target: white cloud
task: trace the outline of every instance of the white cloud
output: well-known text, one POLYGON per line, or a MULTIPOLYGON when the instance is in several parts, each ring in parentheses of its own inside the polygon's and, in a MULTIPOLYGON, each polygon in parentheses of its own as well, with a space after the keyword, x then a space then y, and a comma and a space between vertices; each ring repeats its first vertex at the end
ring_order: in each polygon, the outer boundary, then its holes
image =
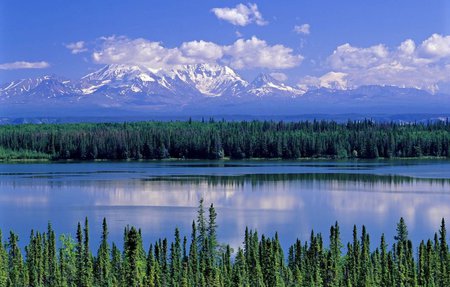
POLYGON ((100 39, 100 46, 92 55, 93 60, 98 63, 109 64, 131 64, 144 66, 154 70, 171 68, 178 65, 201 63, 216 63, 225 64, 237 69, 267 68, 272 69, 282 69, 291 68, 300 64, 303 59, 302 55, 294 55, 292 49, 279 44, 271 46, 266 41, 253 37, 247 40, 243 39, 236 40, 233 44, 223 46, 212 42, 202 41, 192 41, 182 43, 179 47, 171 48, 164 47, 161 42, 153 42, 142 38, 134 39, 113 36, 111 37, 105 37, 100 39))
POLYGON ((419 48, 422 55, 426 57, 428 57, 426 56, 440 58, 449 57, 450 55, 450 35, 448 36, 444 36, 437 34, 433 34, 433 35, 424 41, 419 48))
POLYGON ((126 37, 120 37, 112 36, 100 39, 103 41, 100 49, 96 51, 92 54, 93 60, 98 63, 109 64, 121 64, 142 65, 156 70, 171 67, 176 65, 187 64, 191 63, 193 59, 189 58, 186 58, 178 48, 164 48, 160 42, 152 42, 142 38, 134 39, 129 39, 126 37))
POLYGON ((245 26, 254 23, 261 26, 269 23, 263 19, 262 15, 258 9, 257 5, 249 3, 248 6, 243 4, 238 4, 233 8, 223 7, 225 8, 214 8, 211 10, 215 15, 219 19, 227 21, 234 25, 245 26))
POLYGON ((286 74, 279 72, 272 72, 274 73, 270 73, 270 76, 277 80, 281 82, 285 82, 288 78, 286 74))
POLYGON ((257 38, 254 36, 249 40, 239 39, 232 45, 224 47, 224 52, 229 58, 226 62, 232 67, 238 69, 260 68, 281 69, 291 68, 300 64, 303 59, 302 55, 294 55, 292 49, 279 44, 272 46, 268 45, 266 41, 257 38))
POLYGON ((349 88, 347 78, 348 75, 346 73, 338 72, 329 72, 320 77, 307 76, 302 79, 301 80, 298 86, 302 89, 307 89, 308 87, 323 88, 336 89, 343 90, 349 88))
POLYGON ((201 40, 197 41, 186 42, 181 45, 180 49, 187 57, 191 57, 196 59, 199 61, 207 62, 214 61, 218 59, 222 58, 223 54, 222 47, 214 43, 201 40))
POLYGON ((297 34, 301 34, 308 35, 310 34, 310 25, 308 24, 304 24, 300 25, 296 25, 294 26, 294 30, 297 34))
POLYGON ((85 42, 84 41, 80 41, 76 42, 70 43, 64 46, 70 50, 72 54, 78 54, 84 52, 85 52, 88 50, 85 46, 85 42))
POLYGON ((50 66, 50 64, 44 61, 37 62, 17 61, 18 62, 6 63, 0 64, 0 70, 6 70, 25 69, 39 69, 46 68, 50 66))
MULTIPOLYGON (((450 65, 450 36, 445 36, 434 34, 418 45, 411 39, 404 40, 398 47, 390 48, 383 44, 374 45, 369 47, 355 47, 348 43, 337 47, 333 53, 327 59, 328 68, 335 73, 342 73, 336 75, 345 75, 345 82, 348 87, 354 87, 362 85, 392 85, 402 87, 411 87, 425 89, 434 92, 438 90, 440 83, 449 83, 450 65)), ((314 80, 316 84, 326 87, 327 83, 323 77, 302 79, 301 84, 314 80)))

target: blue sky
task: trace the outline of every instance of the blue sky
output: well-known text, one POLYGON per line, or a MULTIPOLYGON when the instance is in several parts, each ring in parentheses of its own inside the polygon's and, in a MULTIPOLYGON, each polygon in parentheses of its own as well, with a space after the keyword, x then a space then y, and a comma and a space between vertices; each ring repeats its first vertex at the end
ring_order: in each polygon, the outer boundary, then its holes
POLYGON ((339 86, 352 87, 365 84, 387 84, 418 87, 434 91, 448 87, 450 71, 450 6, 446 1, 389 1, 385 0, 369 1, 254 1, 250 2, 228 1, 67 1, 60 0, 35 1, 5 0, 0 3, 0 83, 19 78, 53 74, 70 78, 77 78, 110 63, 141 64, 155 70, 185 63, 212 62, 229 65, 249 81, 259 72, 266 72, 293 85, 339 86))

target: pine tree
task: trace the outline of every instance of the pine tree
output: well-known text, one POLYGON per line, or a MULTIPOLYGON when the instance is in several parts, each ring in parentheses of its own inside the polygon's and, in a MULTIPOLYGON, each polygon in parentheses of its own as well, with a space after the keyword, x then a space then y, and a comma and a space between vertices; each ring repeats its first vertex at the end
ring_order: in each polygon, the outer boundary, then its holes
POLYGON ((329 273, 328 271, 329 277, 327 280, 329 286, 336 286, 336 287, 341 285, 341 252, 342 244, 340 238, 340 230, 337 221, 334 226, 331 227, 330 232, 330 246, 329 273))
POLYGON ((2 232, 0 228, 0 286, 3 287, 7 285, 8 277, 8 256, 7 252, 5 248, 5 245, 3 241, 2 232))
POLYGON ((391 286, 391 281, 389 263, 389 256, 387 250, 387 245, 385 241, 385 237, 382 233, 380 247, 381 252, 380 256, 381 266, 381 275, 380 286, 383 287, 387 287, 391 286))
POLYGON ((207 228, 205 216, 205 213, 203 205, 204 200, 201 198, 199 203, 197 219, 197 226, 198 230, 197 241, 197 250, 201 251, 204 248, 203 243, 207 235, 207 228))
POLYGON ((113 242, 111 250, 111 274, 112 286, 121 286, 122 280, 123 280, 122 273, 123 267, 122 260, 122 256, 119 250, 115 244, 113 242))
POLYGON ((217 214, 214 208, 213 204, 211 204, 209 210, 209 219, 208 223, 207 232, 209 247, 209 255, 211 263, 214 267, 216 264, 217 250, 216 250, 218 245, 217 238, 217 227, 218 227, 216 222, 217 214))
POLYGON ((25 268, 21 251, 18 245, 19 238, 15 233, 11 232, 10 233, 8 244, 8 261, 9 271, 8 269, 9 277, 9 281, 7 286, 12 286, 17 287, 27 286, 28 282, 27 277, 28 279, 27 273, 25 268))
POLYGON ((47 246, 46 249, 46 263, 45 265, 47 269, 45 273, 46 274, 45 283, 44 281, 45 286, 57 286, 57 279, 58 269, 56 247, 56 243, 55 234, 53 229, 51 223, 48 223, 48 227, 46 237, 47 246))
POLYGON ((111 252, 108 241, 108 229, 106 220, 104 217, 102 225, 102 233, 100 246, 97 253, 96 268, 95 276, 96 286, 103 287, 112 286, 111 266, 110 253, 111 252))
POLYGON ((403 218, 404 217, 401 217, 399 222, 397 225, 397 235, 393 238, 397 241, 398 245, 400 243, 406 244, 406 243, 408 239, 408 232, 406 224, 403 218))
POLYGON ((249 275, 247 269, 245 257, 243 251, 239 247, 236 257, 233 269, 232 282, 232 286, 235 287, 248 287, 250 286, 248 277, 249 275))
POLYGON ((195 221, 192 222, 191 242, 189 250, 189 257, 188 264, 189 268, 188 269, 189 273, 190 285, 193 286, 199 286, 200 276, 198 255, 198 251, 197 247, 198 247, 197 239, 198 241, 196 228, 195 221))
POLYGON ((60 281, 59 285, 68 287, 77 286, 76 274, 77 272, 77 262, 76 243, 73 238, 67 235, 61 235, 60 238, 61 247, 59 251, 59 263, 60 281))
POLYGON ((176 287, 180 285, 181 281, 182 266, 181 249, 180 234, 178 228, 176 228, 175 231, 175 241, 171 246, 170 270, 170 274, 172 279, 172 286, 176 287))
POLYGON ((146 260, 142 251, 142 240, 140 232, 134 227, 125 229, 124 253, 123 266, 123 278, 125 286, 135 287, 140 286, 144 283, 145 279, 146 260))
POLYGON ((445 221, 443 217, 441 223, 441 224, 439 232, 439 261, 440 263, 439 276, 438 283, 439 281, 439 286, 450 286, 450 275, 449 248, 447 243, 445 221))
POLYGON ((79 287, 85 287, 84 282, 85 282, 84 269, 84 252, 83 239, 83 235, 81 227, 81 225, 78 221, 76 236, 77 243, 76 246, 76 286, 79 287))
POLYGON ((84 233, 83 252, 83 283, 82 283, 84 287, 89 287, 93 286, 93 259, 90 251, 89 242, 89 228, 88 219, 86 216, 85 221, 85 223, 83 233, 84 233))

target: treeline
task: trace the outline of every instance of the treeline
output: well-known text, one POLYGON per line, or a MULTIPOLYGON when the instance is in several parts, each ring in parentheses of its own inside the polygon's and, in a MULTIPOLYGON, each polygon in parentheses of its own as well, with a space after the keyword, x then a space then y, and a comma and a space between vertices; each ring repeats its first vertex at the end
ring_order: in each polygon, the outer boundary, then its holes
POLYGON ((312 232, 309 242, 296 241, 285 253, 276 234, 271 238, 246 230, 243 245, 234 252, 229 245, 218 244, 217 235, 216 212, 212 204, 207 216, 201 200, 197 220, 193 222, 190 239, 181 236, 177 228, 172 243, 165 239, 159 239, 145 250, 142 241, 141 230, 127 226, 124 231, 124 243, 121 251, 115 244, 109 245, 107 222, 103 220, 103 230, 100 243, 95 256, 90 249, 89 226, 87 218, 83 227, 79 222, 75 239, 65 234, 60 237, 60 248, 56 245, 55 233, 49 223, 47 233, 32 232, 24 256, 18 244, 18 236, 11 231, 6 244, 0 244, 0 286, 50 286, 74 286, 78 287, 97 286, 122 286, 126 287, 145 286, 207 286, 211 287, 246 286, 272 287, 281 286, 440 286, 450 286, 450 259, 444 219, 435 238, 420 242, 419 248, 415 249, 409 239, 406 225, 403 219, 398 222, 394 245, 389 250, 383 234, 378 247, 372 248, 370 237, 363 225, 360 236, 354 226, 353 241, 347 244, 345 253, 340 237, 340 229, 337 223, 331 227, 328 246, 324 247, 322 235, 312 232))
POLYGON ((0 126, 0 142, 1 154, 22 154, 25 159, 27 154, 46 155, 54 159, 71 159, 82 160, 105 159, 153 159, 176 158, 201 159, 217 159, 228 157, 235 159, 252 158, 281 158, 288 159, 324 157, 329 158, 354 158, 431 157, 450 157, 450 124, 446 122, 401 125, 393 123, 375 123, 371 121, 351 122, 344 124, 323 121, 303 122, 243 121, 239 122, 211 121, 205 122, 160 122, 76 124, 12 125, 0 126))

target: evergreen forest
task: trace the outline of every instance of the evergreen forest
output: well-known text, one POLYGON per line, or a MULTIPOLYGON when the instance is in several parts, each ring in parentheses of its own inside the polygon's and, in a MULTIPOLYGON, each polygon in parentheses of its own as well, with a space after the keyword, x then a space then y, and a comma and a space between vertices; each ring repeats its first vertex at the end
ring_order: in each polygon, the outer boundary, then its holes
POLYGON ((361 158, 365 159, 386 158, 431 157, 450 157, 450 124, 446 121, 424 124, 376 123, 368 120, 357 122, 350 121, 344 124, 326 121, 296 122, 250 121, 227 122, 211 120, 207 121, 111 123, 44 124, 6 125, 0 126, 0 160, 31 159, 64 160, 68 159, 79 160, 128 160, 177 158, 178 159, 219 159, 223 158, 240 159, 260 158, 273 159, 324 158, 361 158))

